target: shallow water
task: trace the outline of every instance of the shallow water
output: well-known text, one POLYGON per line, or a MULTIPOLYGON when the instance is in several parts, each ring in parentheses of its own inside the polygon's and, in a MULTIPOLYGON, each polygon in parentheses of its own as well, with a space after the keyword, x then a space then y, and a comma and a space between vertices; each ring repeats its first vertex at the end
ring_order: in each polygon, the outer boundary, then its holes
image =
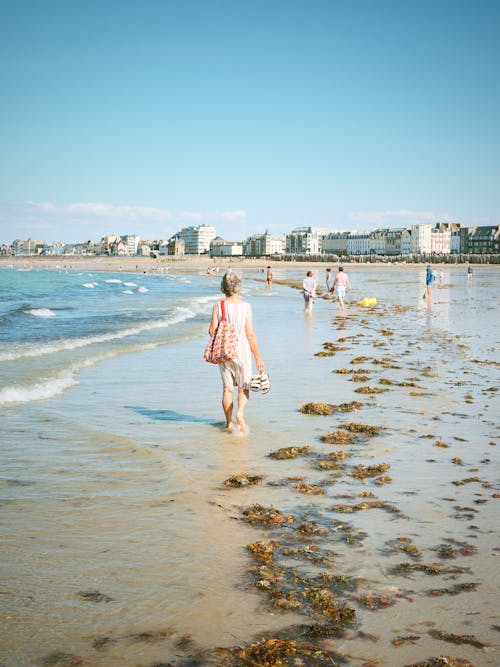
MULTIPOLYGON (((85 358, 100 358, 72 372, 73 385, 48 399, 13 401, 2 405, 3 438, 1 447, 2 561, 0 660, 9 667, 37 664, 55 651, 83 657, 90 665, 144 665, 183 658, 179 638, 192 635, 189 647, 241 644, 298 622, 311 622, 311 618, 266 607, 264 594, 248 589, 250 558, 244 545, 269 536, 264 530, 249 527, 239 520, 241 508, 255 502, 297 513, 321 512, 330 521, 347 520, 368 535, 359 546, 333 544, 338 570, 364 578, 363 591, 406 594, 392 608, 371 612, 354 603, 362 631, 380 636, 376 643, 352 635, 336 644, 354 666, 379 657, 394 667, 442 653, 466 657, 476 665, 498 665, 493 648, 456 647, 428 637, 429 627, 476 636, 485 642, 496 642, 495 555, 495 467, 498 432, 498 365, 498 268, 477 270, 471 287, 459 268, 448 271, 430 309, 422 299, 424 271, 403 268, 348 270, 355 290, 345 316, 338 316, 338 305, 318 299, 311 317, 304 316, 300 292, 280 285, 267 295, 255 272, 245 272, 247 295, 253 306, 255 327, 273 386, 268 396, 253 395, 247 413, 251 433, 246 439, 222 432, 218 369, 201 362, 210 305, 217 296, 217 280, 194 272, 178 276, 194 284, 200 308, 194 317, 169 328, 167 338, 126 341, 126 348, 94 349, 102 341, 86 346, 85 358), (392 483, 379 487, 344 475, 321 496, 308 496, 267 482, 303 475, 311 484, 329 477, 305 460, 274 461, 265 455, 283 446, 308 444, 319 453, 339 448, 319 442, 319 436, 350 420, 385 426, 380 435, 363 445, 352 447, 353 463, 390 463, 392 483), (386 553, 386 541, 408 535, 424 553, 423 562, 441 562, 434 550, 446 537, 475 544, 478 554, 451 560, 451 564, 470 568, 469 574, 432 577, 418 572, 410 579, 388 574, 389 567, 408 559, 386 553), (379 509, 347 514, 332 513, 333 504, 355 504, 364 489, 396 505, 406 518, 396 518, 379 509), (355 400, 366 403, 359 412, 326 417, 303 415, 297 409, 306 402, 342 403, 355 400), (241 471, 265 475, 263 485, 230 491, 221 485, 226 478, 241 471), (478 592, 436 598, 426 597, 425 591, 466 581, 479 582, 478 592), (332 370, 353 367, 352 358, 362 355, 370 358, 356 366, 372 369, 370 381, 358 384, 332 370), (346 348, 332 357, 314 357, 324 342, 347 337, 346 348), (395 636, 420 635, 418 643, 396 649, 390 642, 395 636), (365 311, 354 304, 365 296, 377 296, 379 307, 365 311), (382 377, 398 383, 416 377, 417 388, 378 384, 382 377), (354 391, 365 385, 388 388, 372 397, 354 391), (78 593, 97 590, 111 600, 91 601, 78 593), (385 368, 372 362, 386 357, 401 368, 385 368), (474 476, 482 481, 456 486, 451 482, 474 476), (105 637, 113 640, 101 647, 94 640, 105 637), (449 444, 448 448, 435 447, 437 439, 449 444), (451 462, 461 456, 462 467, 451 462)), ((36 373, 55 375, 72 362, 49 354, 37 359, 36 373)), ((277 278, 298 279, 303 272, 288 268, 276 270, 277 278)), ((24 366, 24 386, 34 382, 28 366, 24 366)), ((299 564, 300 571, 318 572, 317 566, 299 564)), ((142 276, 119 279, 139 283, 142 276)), ((10 360, 2 366, 14 375, 10 360)), ((54 318, 37 318, 53 324, 54 318)))

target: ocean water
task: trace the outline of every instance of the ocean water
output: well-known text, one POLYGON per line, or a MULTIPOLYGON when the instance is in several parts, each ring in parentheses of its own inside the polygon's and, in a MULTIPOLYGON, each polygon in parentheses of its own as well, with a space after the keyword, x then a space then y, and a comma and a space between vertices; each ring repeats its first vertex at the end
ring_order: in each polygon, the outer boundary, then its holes
MULTIPOLYGON (((332 505, 367 488, 400 507, 406 518, 396 520, 374 509, 347 517, 369 537, 358 548, 336 547, 339 570, 363 578, 369 591, 404 593, 415 601, 399 600, 395 607, 374 612, 356 608, 361 629, 381 637, 376 645, 353 635, 337 645, 356 665, 382 655, 385 664, 394 667, 441 653, 465 656, 477 665, 497 665, 497 654, 463 645, 458 650, 425 635, 426 623, 438 622, 438 629, 476 635, 485 642, 496 642, 495 550, 498 419, 498 268, 482 267, 468 286, 462 268, 449 269, 430 306, 422 299, 425 270, 414 267, 349 268, 353 291, 344 317, 336 304, 319 298, 310 317, 304 315, 300 291, 276 284, 268 295, 256 270, 242 270, 246 297, 252 304, 255 328, 272 383, 269 395, 253 395, 246 413, 251 435, 244 438, 223 432, 218 369, 201 361, 212 303, 219 299, 218 278, 192 268, 158 275, 0 270, 0 405, 2 424, 0 472, 2 538, 0 661, 8 667, 22 667, 78 655, 90 665, 129 666, 179 660, 194 647, 241 644, 299 622, 312 622, 309 616, 269 609, 262 594, 249 585, 247 544, 266 537, 263 531, 240 522, 241 508, 255 502, 291 511, 331 513, 332 505), (268 482, 299 475, 317 483, 322 476, 303 460, 273 461, 266 454, 282 446, 308 444, 319 452, 332 450, 318 438, 347 420, 384 425, 383 433, 353 455, 361 462, 390 463, 392 482, 380 489, 346 476, 321 496, 308 497, 268 482), (477 555, 455 561, 471 570, 466 576, 431 581, 419 573, 410 581, 388 576, 387 567, 402 560, 384 553, 386 541, 407 534, 426 552, 425 562, 438 560, 434 549, 446 538, 475 543, 477 555), (367 357, 359 366, 373 368, 369 386, 384 378, 394 383, 417 377, 419 389, 388 385, 385 393, 361 397, 354 382, 333 370, 350 367, 355 356, 367 357), (309 401, 337 403, 363 400, 359 414, 325 417, 302 415, 297 408, 309 401), (423 594, 427 588, 453 585, 457 580, 478 582, 478 592, 432 599, 423 594), (257 487, 227 490, 222 481, 242 471, 263 474, 265 482, 257 487), (421 642, 396 650, 389 641, 395 634, 422 634, 421 642), (337 343, 347 348, 328 358, 316 357, 325 341, 337 343), (366 296, 379 299, 376 309, 361 309, 355 302, 366 296), (455 506, 473 507, 474 520, 464 520, 455 506), (483 482, 453 486, 453 480, 475 476, 483 482), (179 639, 190 635, 187 650, 179 646, 179 639), (434 446, 437 440, 448 443, 447 450, 434 446), (373 359, 392 361, 380 368, 373 359), (460 456, 463 467, 451 462, 460 456)), ((300 280, 306 270, 280 266, 275 272, 278 280, 300 280)))

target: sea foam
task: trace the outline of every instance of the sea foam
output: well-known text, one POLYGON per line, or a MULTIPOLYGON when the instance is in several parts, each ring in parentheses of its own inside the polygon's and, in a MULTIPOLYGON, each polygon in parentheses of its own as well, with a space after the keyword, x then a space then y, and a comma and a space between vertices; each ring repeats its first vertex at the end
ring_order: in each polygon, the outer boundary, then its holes
POLYGON ((84 338, 66 339, 35 346, 29 346, 9 352, 0 352, 0 361, 13 361, 25 358, 35 358, 43 355, 54 354, 65 351, 77 349, 96 344, 105 343, 123 339, 149 331, 168 327, 195 317, 204 310, 205 298, 194 299, 190 307, 182 306, 177 307, 163 319, 155 320, 130 328, 84 338))
POLYGON ((24 310, 23 312, 26 314, 36 317, 41 318, 50 318, 55 316, 55 313, 51 310, 47 308, 36 308, 34 309, 24 310))

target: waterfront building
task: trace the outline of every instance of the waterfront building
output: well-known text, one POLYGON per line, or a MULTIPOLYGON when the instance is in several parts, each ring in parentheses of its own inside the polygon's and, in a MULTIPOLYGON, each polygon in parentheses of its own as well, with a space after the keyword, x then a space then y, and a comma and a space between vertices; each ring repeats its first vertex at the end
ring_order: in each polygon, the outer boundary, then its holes
POLYGON ((451 232, 446 229, 441 229, 437 227, 431 231, 431 254, 449 254, 451 250, 451 232))
POLYGON ((369 236, 370 253, 381 255, 397 255, 401 254, 401 245, 402 235, 404 230, 399 228, 383 228, 372 231, 369 236))
POLYGON ((347 249, 350 238, 350 233, 345 231, 341 232, 331 232, 324 234, 321 238, 321 248, 323 254, 330 254, 343 255, 348 254, 347 249))
POLYGON ((348 255, 366 255, 370 254, 370 233, 360 233, 362 234, 351 233, 347 241, 347 246, 346 251, 348 255))
POLYGON ((429 224, 417 224, 402 230, 401 241, 400 245, 401 249, 401 254, 429 254, 431 251, 431 236, 432 226, 429 224))
POLYGON ((285 246, 285 250, 286 254, 319 254, 321 250, 321 238, 318 230, 315 230, 310 227, 295 228, 291 233, 286 235, 285 246))
POLYGON ((466 252, 476 254, 492 254, 500 252, 500 225, 495 226, 481 226, 474 228, 472 232, 468 236, 468 248, 466 252))
POLYGON ((210 248, 210 257, 222 257, 243 256, 243 243, 238 242, 226 241, 220 237, 216 237, 211 241, 210 248))
POLYGON ((185 245, 185 254, 194 255, 205 254, 209 253, 211 241, 216 237, 216 228, 202 224, 198 226, 192 226, 181 229, 175 236, 184 241, 185 245))
POLYGON ((285 250, 285 237, 281 236, 271 235, 267 229, 264 234, 256 234, 248 238, 243 245, 243 253, 245 256, 258 257, 284 254, 285 250))

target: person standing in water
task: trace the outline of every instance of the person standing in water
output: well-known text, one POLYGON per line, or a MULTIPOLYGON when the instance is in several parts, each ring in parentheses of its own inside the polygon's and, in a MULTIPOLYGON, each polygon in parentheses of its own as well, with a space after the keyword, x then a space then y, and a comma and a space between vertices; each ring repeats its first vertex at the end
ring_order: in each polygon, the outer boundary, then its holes
POLYGON ((326 287, 327 293, 330 293, 333 285, 332 284, 331 268, 327 268, 326 271, 326 287))
POLYGON ((428 265, 426 272, 426 291, 423 298, 430 302, 432 297, 432 286, 436 278, 435 274, 430 265, 428 265))
POLYGON ((270 266, 267 266, 266 281, 266 290, 270 291, 272 286, 273 276, 274 278, 273 273, 270 266))
POLYGON ((467 282, 468 284, 472 283, 473 275, 473 270, 472 266, 469 265, 467 271, 467 282))
MULTIPOLYGON (((234 387, 238 387, 238 403, 236 415, 236 423, 239 434, 243 435, 248 432, 244 417, 245 409, 249 399, 249 385, 252 374, 252 354, 258 371, 263 371, 265 367, 264 362, 260 354, 256 336, 253 327, 251 305, 240 298, 241 280, 235 272, 229 271, 223 277, 221 283, 221 290, 226 297, 224 301, 227 321, 235 326, 237 339, 237 359, 219 364, 223 387, 222 406, 226 420, 226 428, 231 432, 234 428, 232 417, 234 402, 234 387)), ((214 335, 222 318, 221 302, 214 305, 208 335, 214 335)))
POLYGON ((351 291, 352 289, 349 279, 342 266, 340 266, 334 280, 333 286, 331 290, 332 294, 337 287, 337 293, 339 301, 340 309, 345 310, 344 298, 347 290, 351 291))
POLYGON ((315 278, 314 280, 312 271, 308 271, 306 277, 303 281, 303 295, 305 303, 305 313, 311 313, 312 309, 312 305, 315 301, 317 284, 315 278))

